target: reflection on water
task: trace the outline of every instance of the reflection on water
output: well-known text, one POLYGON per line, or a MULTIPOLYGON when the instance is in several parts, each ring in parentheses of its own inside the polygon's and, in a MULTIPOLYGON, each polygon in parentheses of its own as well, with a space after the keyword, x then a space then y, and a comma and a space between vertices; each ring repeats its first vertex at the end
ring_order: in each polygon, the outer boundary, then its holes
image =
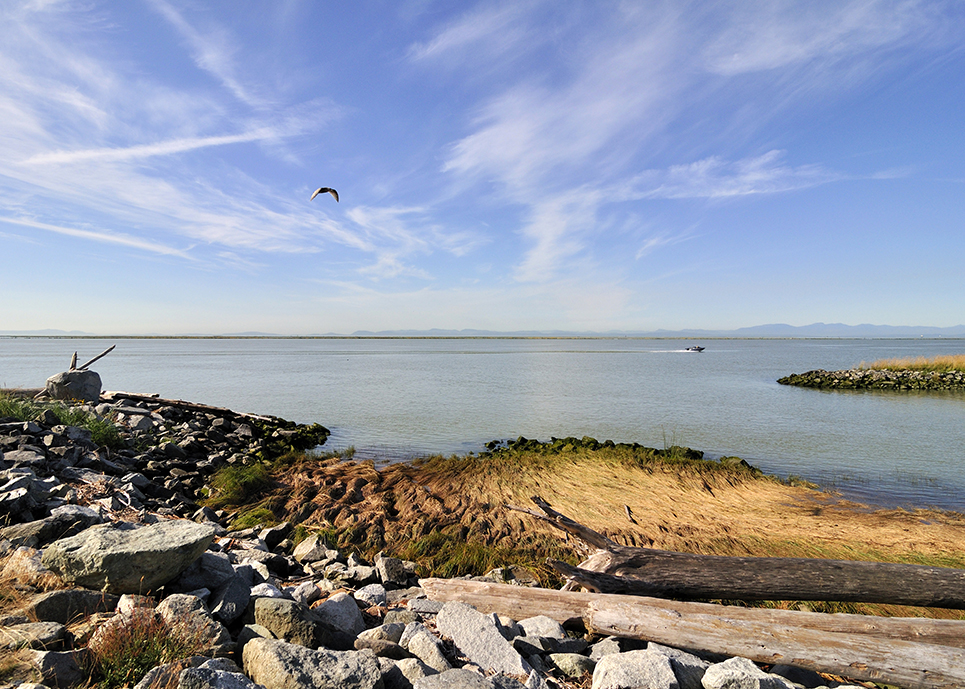
POLYGON ((706 340, 704 353, 683 351, 695 341, 620 339, 525 340, 505 339, 419 340, 300 339, 262 340, 137 340, 0 339, 0 386, 39 387, 47 376, 64 369, 75 349, 83 361, 116 341, 119 347, 96 365, 106 388, 145 392, 326 425, 334 431, 328 446, 338 449, 354 446, 358 457, 392 461, 425 455, 479 452, 487 441, 522 436, 545 440, 573 435, 663 447, 669 443, 687 444, 712 456, 737 455, 773 474, 800 476, 857 499, 892 505, 933 505, 965 511, 965 394, 959 392, 823 391, 779 386, 776 378, 817 368, 841 369, 876 359, 963 353, 965 340, 706 340))

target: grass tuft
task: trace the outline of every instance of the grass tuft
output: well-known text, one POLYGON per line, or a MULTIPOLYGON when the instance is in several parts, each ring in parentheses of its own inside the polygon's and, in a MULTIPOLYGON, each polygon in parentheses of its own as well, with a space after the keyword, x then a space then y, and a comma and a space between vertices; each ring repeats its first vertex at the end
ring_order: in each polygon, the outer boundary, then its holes
POLYGON ((124 446, 125 442, 114 423, 108 419, 101 418, 78 407, 69 406, 60 402, 37 402, 0 390, 0 417, 12 418, 19 421, 35 421, 47 410, 51 411, 56 417, 59 423, 64 425, 85 428, 91 432, 93 441, 100 446, 118 449, 124 446))
POLYGON ((159 665, 201 654, 206 648, 209 640, 201 630, 184 625, 169 626, 152 608, 135 608, 131 613, 128 623, 124 625, 110 625, 92 639, 88 647, 88 669, 90 673, 90 685, 103 689, 116 689, 135 685, 150 670, 159 665))

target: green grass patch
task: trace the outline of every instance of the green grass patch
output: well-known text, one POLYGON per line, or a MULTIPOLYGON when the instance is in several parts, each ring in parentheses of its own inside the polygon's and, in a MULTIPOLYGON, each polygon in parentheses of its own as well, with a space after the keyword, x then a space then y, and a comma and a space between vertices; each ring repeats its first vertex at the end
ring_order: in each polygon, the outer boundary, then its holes
POLYGON ((125 445, 124 439, 113 422, 105 418, 101 418, 78 407, 73 407, 60 402, 38 402, 0 391, 0 417, 14 418, 19 421, 36 421, 48 410, 53 413, 59 424, 84 428, 91 432, 93 442, 100 446, 118 449, 125 445))

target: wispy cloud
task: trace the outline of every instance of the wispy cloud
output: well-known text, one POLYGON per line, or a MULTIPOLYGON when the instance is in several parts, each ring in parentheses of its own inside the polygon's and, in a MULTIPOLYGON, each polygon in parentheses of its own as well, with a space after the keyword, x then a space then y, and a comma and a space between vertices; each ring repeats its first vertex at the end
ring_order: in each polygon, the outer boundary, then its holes
POLYGON ((411 60, 418 60, 462 58, 472 54, 474 59, 489 58, 518 49, 521 43, 526 42, 532 45, 532 32, 527 20, 534 3, 530 2, 510 2, 497 7, 487 6, 472 10, 447 25, 428 41, 414 44, 407 51, 411 60))
POLYGON ((641 175, 629 185, 632 190, 626 191, 628 198, 657 199, 715 199, 748 195, 786 192, 815 186, 843 179, 845 175, 827 169, 820 165, 813 164, 793 167, 781 163, 784 151, 773 150, 760 156, 729 162, 715 156, 684 165, 675 165, 665 171, 649 171, 641 175))
POLYGON ((160 243, 123 234, 105 231, 91 230, 54 225, 21 218, 13 218, 0 216, 0 223, 7 223, 102 243, 113 244, 169 256, 175 256, 192 261, 190 254, 183 250, 173 248, 160 243))
POLYGON ((278 132, 267 128, 240 134, 217 136, 183 138, 150 144, 135 145, 121 148, 110 147, 73 151, 56 151, 34 155, 24 161, 27 164, 61 164, 92 160, 111 161, 123 161, 163 155, 169 155, 214 146, 273 139, 278 137, 278 132))
POLYGON ((242 84, 237 75, 238 70, 234 61, 234 55, 238 51, 228 33, 223 29, 217 29, 206 34, 199 31, 193 26, 169 3, 164 0, 150 0, 153 6, 179 33, 188 44, 198 67, 214 76, 219 81, 240 100, 250 106, 257 107, 266 105, 266 100, 252 94, 249 88, 242 84))

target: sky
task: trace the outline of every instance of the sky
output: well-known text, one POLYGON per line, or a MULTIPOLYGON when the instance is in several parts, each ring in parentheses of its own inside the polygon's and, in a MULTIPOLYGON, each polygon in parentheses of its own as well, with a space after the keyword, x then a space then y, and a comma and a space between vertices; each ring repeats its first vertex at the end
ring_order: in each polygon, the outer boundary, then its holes
POLYGON ((767 323, 827 323, 950 326, 965 322, 965 6, 959 0, 743 0, 732 2, 519 0, 478 2, 292 0, 216 3, 188 0, 0 0, 0 331, 54 328, 109 335, 262 332, 287 335, 411 329, 634 331, 693 328, 731 329, 767 323), (308 200, 321 185, 338 189, 340 202, 326 194, 308 200))

